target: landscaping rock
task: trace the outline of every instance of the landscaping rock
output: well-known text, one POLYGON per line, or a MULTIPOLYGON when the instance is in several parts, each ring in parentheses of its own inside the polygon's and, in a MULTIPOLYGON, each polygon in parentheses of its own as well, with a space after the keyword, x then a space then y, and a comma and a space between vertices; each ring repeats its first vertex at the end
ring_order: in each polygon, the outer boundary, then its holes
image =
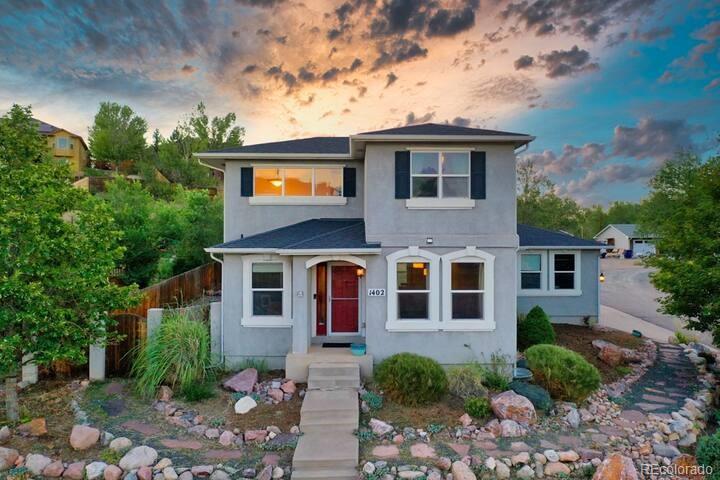
POLYGON ((291 395, 295 393, 296 391, 296 385, 294 381, 292 380, 288 380, 288 381, 282 384, 280 388, 281 388, 284 393, 291 394, 291 395))
POLYGON ((473 421, 469 414, 465 413, 458 419, 463 427, 467 427, 471 425, 473 421))
POLYGON ((573 462, 578 461, 580 457, 578 453, 572 450, 567 451, 559 452, 559 458, 561 462, 573 462))
POLYGON ((579 428, 581 419, 579 412, 576 408, 571 408, 567 414, 564 419, 571 427, 575 429, 579 428))
POLYGON ((72 480, 83 480, 84 476, 85 468, 85 462, 76 462, 69 464, 63 473, 63 477, 72 480))
POLYGON ((453 480, 476 480, 476 476, 469 467, 466 463, 460 461, 456 461, 452 463, 451 471, 453 476, 453 480))
POLYGON ((371 462, 366 462, 363 466, 362 471, 367 475, 371 475, 375 472, 376 468, 374 464, 371 462))
POLYGON ((178 475, 176 471, 172 466, 168 466, 163 469, 162 472, 164 479, 165 480, 176 480, 178 479, 178 475))
POLYGON ((109 444, 109 448, 114 451, 120 452, 124 452, 132 447, 132 442, 129 438, 125 437, 119 437, 112 440, 109 444))
MULTIPOLYGON (((190 470, 183 472, 179 475, 178 480, 193 480, 193 475, 190 470)), ((127 480, 127 479, 128 478, 124 479, 127 480)))
POLYGON ((43 436, 47 434, 48 432, 45 418, 36 418, 28 422, 21 425, 17 428, 17 432, 21 435, 37 437, 43 436))
POLYGON ((501 462, 496 462, 495 473, 496 478, 500 480, 504 480, 510 478, 510 469, 505 463, 501 462))
POLYGON ((621 347, 606 341, 597 339, 592 341, 592 345, 599 350, 598 357, 605 363, 611 366, 617 366, 624 363, 623 352, 621 347))
POLYGON ((69 441, 73 449, 78 450, 85 450, 91 447, 97 443, 100 437, 100 430, 95 428, 83 425, 75 425, 72 429, 69 441))
POLYGON ((239 399, 235 404, 234 409, 236 414, 245 414, 256 407, 257 407, 257 403, 251 396, 246 396, 239 399))
POLYGON ((509 390, 493 397, 491 401, 491 407, 496 416, 501 420, 511 420, 524 425, 531 425, 535 423, 537 419, 536 411, 531 401, 526 397, 516 394, 513 390, 509 390))
POLYGON ((526 465, 519 470, 518 470, 516 474, 517 478, 524 480, 528 480, 534 478, 535 474, 534 470, 533 470, 530 466, 526 465))
POLYGON ((187 429, 188 433, 192 434, 196 436, 203 436, 208 428, 206 425, 196 425, 187 429))
POLYGON ((167 386, 163 385, 159 387, 157 397, 158 401, 167 402, 171 400, 173 396, 173 392, 171 388, 167 386))
POLYGON ((393 445, 378 445, 373 448, 372 452, 372 456, 383 459, 388 458, 393 458, 399 456, 399 450, 397 446, 393 445))
POLYGON ((509 388, 516 393, 525 397, 530 400, 533 405, 537 410, 548 411, 554 405, 550 395, 547 390, 537 385, 515 380, 509 384, 509 388))
POLYGON ((436 456, 435 450, 429 445, 425 443, 416 443, 411 446, 410 451, 412 456, 416 458, 435 458, 436 456))
POLYGON ((226 472, 222 470, 217 469, 213 471, 213 472, 210 476, 210 480, 230 480, 230 476, 226 472))
POLYGON ((11 438, 12 434, 11 429, 7 426, 3 426, 0 430, 0 443, 3 443, 11 438))
POLYGON ((156 450, 147 446, 139 446, 132 449, 126 454, 122 458, 119 463, 120 468, 126 471, 137 469, 141 467, 147 467, 152 465, 157 461, 158 455, 156 450))
POLYGON ((153 467, 153 470, 157 471, 161 471, 168 467, 172 466, 173 462, 170 458, 162 458, 161 460, 156 463, 153 467))
POLYGON ((236 374, 223 383, 224 388, 237 392, 251 393, 258 379, 258 373, 256 369, 252 368, 248 368, 236 374))
POLYGON ((0 448, 0 471, 4 471, 13 468, 17 459, 18 459, 19 454, 17 450, 1 447, 0 448))
POLYGON ((107 468, 107 464, 103 462, 98 461, 88 464, 85 468, 86 480, 95 480, 101 477, 103 477, 105 469, 107 468))
POLYGON ((570 475, 571 471, 569 467, 563 463, 559 462, 548 462, 544 467, 544 475, 549 476, 566 475, 570 475))
POLYGON ((525 430, 517 421, 507 419, 500 422, 500 436, 505 437, 518 437, 527 434, 525 430))
POLYGON ((56 478, 61 477, 64 470, 63 462, 58 460, 51 463, 44 468, 42 472, 42 476, 49 478, 56 478))
POLYGON ((389 433, 393 431, 393 427, 389 424, 380 420, 374 418, 370 418, 369 425, 373 433, 378 436, 382 436, 389 433))
POLYGON ((530 456, 528 452, 521 452, 511 457, 511 462, 514 466, 520 464, 526 464, 530 463, 530 456))
POLYGON ((138 469, 136 473, 138 479, 141 480, 153 480, 153 475, 152 470, 150 467, 144 466, 138 469))
POLYGON ((43 471, 46 467, 52 463, 52 460, 44 455, 31 453, 27 455, 25 462, 25 467, 29 470, 35 475, 41 475, 43 471))
POLYGON ((280 388, 276 389, 272 388, 267 391, 269 397, 276 402, 280 402, 283 401, 284 395, 284 393, 280 388))
POLYGON ((268 465, 262 469, 256 478, 256 480, 270 480, 272 479, 272 475, 273 467, 268 465))
POLYGON ((593 480, 638 480, 638 474, 632 459, 622 455, 615 453, 604 460, 597 469, 593 477, 593 480))
POLYGON ((244 432, 244 436, 245 442, 255 441, 260 443, 264 441, 268 433, 266 430, 249 430, 244 432))
POLYGON ((120 480, 123 473, 122 469, 115 465, 108 465, 105 469, 103 474, 104 480, 120 480))
POLYGON ((555 450, 549 449, 543 452, 543 453, 546 458, 548 462, 559 462, 560 458, 558 454, 555 450))
POLYGON ((219 437, 219 443, 224 446, 229 446, 233 444, 235 440, 236 435, 231 431, 229 430, 225 430, 219 437))
POLYGON ((111 433, 104 430, 101 434, 101 444, 104 446, 109 446, 110 442, 116 437, 111 433))
POLYGON ((215 439, 219 438, 220 434, 220 433, 219 429, 215 428, 208 428, 205 432, 204 434, 206 438, 211 439, 215 439))
POLYGON ((284 477, 284 471, 281 467, 277 466, 274 466, 276 467, 273 467, 272 475, 272 479, 274 480, 278 480, 284 477))
POLYGON ((442 470, 446 471, 451 469, 452 463, 451 459, 447 457, 442 456, 444 457, 437 458, 439 459, 435 462, 435 466, 442 470))

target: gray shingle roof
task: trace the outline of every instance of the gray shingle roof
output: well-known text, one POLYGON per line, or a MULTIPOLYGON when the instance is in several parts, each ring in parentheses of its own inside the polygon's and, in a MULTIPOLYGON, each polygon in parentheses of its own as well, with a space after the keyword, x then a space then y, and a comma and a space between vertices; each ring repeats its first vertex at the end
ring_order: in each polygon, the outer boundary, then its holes
POLYGON ((597 242, 576 237, 566 233, 553 231, 522 224, 517 224, 517 231, 519 238, 519 243, 521 247, 566 247, 570 248, 575 247, 592 247, 603 248, 606 246, 597 242))
POLYGON ((255 248, 284 249, 296 250, 305 249, 366 249, 379 248, 381 244, 373 243, 367 243, 365 237, 365 227, 363 219, 331 218, 322 218, 309 220, 217 245, 211 248, 236 248, 240 249, 255 248))
POLYGON ((212 151, 207 153, 264 153, 287 154, 349 154, 349 137, 312 137, 310 138, 266 143, 243 146, 233 147, 212 151))
POLYGON ((466 127, 444 124, 428 123, 423 124, 392 128, 361 133, 361 135, 444 135, 451 136, 455 135, 462 136, 474 136, 478 135, 489 136, 527 136, 526 134, 466 127))

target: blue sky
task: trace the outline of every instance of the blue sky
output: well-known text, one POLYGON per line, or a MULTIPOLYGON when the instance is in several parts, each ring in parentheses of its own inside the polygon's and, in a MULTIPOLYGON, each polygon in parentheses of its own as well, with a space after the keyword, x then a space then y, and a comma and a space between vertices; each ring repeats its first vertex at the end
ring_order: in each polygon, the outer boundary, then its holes
POLYGON ((201 100, 212 115, 235 111, 250 143, 315 135, 343 135, 372 129, 428 121, 520 131, 538 137, 521 159, 531 160, 557 183, 559 192, 589 204, 642 198, 649 178, 676 150, 687 147, 706 155, 716 151, 720 127, 720 1, 617 0, 307 0, 77 1, 72 4, 50 0, 1 0, 0 5, 0 112, 14 103, 31 104, 37 117, 85 136, 101 101, 125 102, 165 135, 201 100))

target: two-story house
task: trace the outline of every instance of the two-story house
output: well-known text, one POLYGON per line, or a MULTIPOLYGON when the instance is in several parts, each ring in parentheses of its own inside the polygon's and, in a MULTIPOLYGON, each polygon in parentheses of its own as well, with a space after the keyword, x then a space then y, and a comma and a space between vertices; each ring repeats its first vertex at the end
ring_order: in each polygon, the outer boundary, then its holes
POLYGON ((287 376, 302 380, 311 361, 341 359, 349 357, 348 343, 366 344, 367 355, 355 357, 365 375, 371 373, 372 363, 399 352, 413 352, 433 357, 443 364, 456 364, 476 360, 487 363, 493 353, 515 361, 517 314, 540 304, 557 322, 574 323, 598 319, 598 242, 516 224, 516 150, 535 139, 530 135, 438 124, 425 124, 363 133, 344 137, 320 137, 251 145, 198 154, 200 162, 224 173, 225 242, 206 249, 223 264, 222 319, 219 335, 223 360, 231 366, 249 358, 264 358, 273 367, 286 367, 287 376))
POLYGON ((88 149, 83 138, 64 129, 44 122, 36 119, 38 126, 38 132, 46 138, 53 157, 56 159, 66 162, 70 167, 72 174, 79 177, 84 175, 84 170, 87 166, 89 157, 88 149))

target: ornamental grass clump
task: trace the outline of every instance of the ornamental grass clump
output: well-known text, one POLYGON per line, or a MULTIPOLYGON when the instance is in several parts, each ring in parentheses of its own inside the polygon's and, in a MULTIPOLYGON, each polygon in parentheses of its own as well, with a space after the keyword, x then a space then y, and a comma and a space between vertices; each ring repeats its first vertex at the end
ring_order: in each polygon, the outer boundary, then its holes
POLYGON ((556 400, 564 400, 579 403, 583 401, 600 386, 601 379, 597 368, 584 359, 581 355, 565 348, 553 345, 536 345, 529 348, 525 353, 529 368, 533 373, 535 382, 544 387, 556 400))
POLYGON ((471 397, 479 397, 487 394, 487 390, 483 384, 483 368, 476 364, 470 364, 453 367, 447 371, 448 384, 450 393, 460 398, 465 399, 471 397))
POLYGON ((387 358, 380 363, 375 371, 375 378, 387 397, 400 404, 408 406, 423 405, 439 401, 447 392, 448 384, 445 372, 438 362, 430 358, 410 353, 400 353, 387 358))
POLYGON ((189 392, 194 384, 203 384, 211 377, 214 371, 211 360, 209 328, 207 324, 182 311, 174 311, 164 316, 158 330, 135 350, 135 358, 131 373, 136 379, 136 389, 144 396, 152 396, 160 385, 165 384, 182 392, 189 392))

